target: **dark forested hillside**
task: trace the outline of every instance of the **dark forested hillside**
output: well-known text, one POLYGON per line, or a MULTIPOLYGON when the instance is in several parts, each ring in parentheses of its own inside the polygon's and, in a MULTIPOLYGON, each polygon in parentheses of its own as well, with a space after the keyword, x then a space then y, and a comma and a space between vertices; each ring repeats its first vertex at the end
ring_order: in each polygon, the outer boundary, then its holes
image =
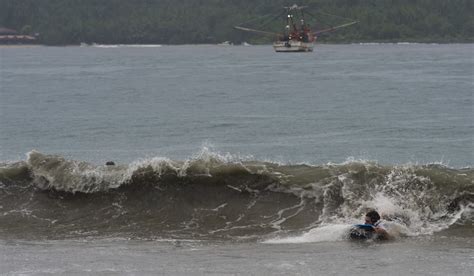
MULTIPOLYGON (((244 41, 255 43, 269 43, 273 37, 261 37, 233 29, 233 26, 250 21, 258 23, 258 18, 277 12, 285 5, 292 4, 309 5, 308 9, 314 16, 314 25, 329 26, 343 22, 345 17, 360 21, 357 25, 320 37, 320 41, 345 43, 350 42, 385 41, 452 42, 474 42, 474 1, 470 0, 321 0, 293 1, 269 0, 148 0, 0 0, 0 27, 13 28, 23 33, 40 33, 39 42, 46 44, 111 43, 149 43, 172 44, 197 43, 216 43, 228 40, 237 43, 244 41), (341 17, 330 17, 325 14, 334 14, 341 17)), ((280 28, 282 21, 275 20, 265 26, 271 28, 280 28)))

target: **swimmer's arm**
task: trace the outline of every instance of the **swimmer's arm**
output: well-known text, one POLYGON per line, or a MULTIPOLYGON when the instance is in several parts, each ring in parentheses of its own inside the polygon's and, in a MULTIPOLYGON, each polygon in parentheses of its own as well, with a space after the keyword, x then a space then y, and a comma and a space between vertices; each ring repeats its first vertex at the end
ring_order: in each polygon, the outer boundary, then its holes
POLYGON ((374 227, 374 231, 380 236, 384 238, 382 239, 386 239, 388 240, 393 238, 392 235, 389 234, 384 228, 378 227, 374 227))

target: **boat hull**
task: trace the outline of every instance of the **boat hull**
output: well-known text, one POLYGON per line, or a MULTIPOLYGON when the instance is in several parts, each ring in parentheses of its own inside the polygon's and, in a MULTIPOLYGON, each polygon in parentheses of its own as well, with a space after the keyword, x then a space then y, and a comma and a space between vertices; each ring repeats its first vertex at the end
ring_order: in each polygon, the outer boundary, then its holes
POLYGON ((273 43, 273 47, 276 52, 312 52, 313 50, 313 43, 305 42, 291 40, 289 41, 278 41, 273 43))

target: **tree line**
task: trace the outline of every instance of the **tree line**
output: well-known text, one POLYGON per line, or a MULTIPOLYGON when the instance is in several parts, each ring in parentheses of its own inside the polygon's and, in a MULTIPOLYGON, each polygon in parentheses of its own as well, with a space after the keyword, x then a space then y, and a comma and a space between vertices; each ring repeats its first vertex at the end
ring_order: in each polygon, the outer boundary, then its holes
MULTIPOLYGON (((24 33, 39 33, 39 42, 44 44, 59 45, 86 43, 125 44, 133 43, 154 44, 184 44, 217 43, 224 41, 258 43, 267 43, 272 41, 275 37, 255 35, 236 30, 232 27, 249 21, 257 27, 261 18, 267 18, 272 14, 278 14, 282 7, 295 4, 307 6, 306 10, 312 14, 311 25, 315 28, 322 28, 347 22, 349 18, 360 22, 358 24, 321 37, 319 41, 335 43, 407 41, 416 42, 474 42, 474 1, 470 0, 308 0, 304 1, 270 0, 138 0, 130 1, 112 0, 0 0, 0 27, 12 28, 24 33)), ((265 27, 272 30, 282 30, 284 23, 283 18, 278 18, 271 22, 265 22, 265 27)))

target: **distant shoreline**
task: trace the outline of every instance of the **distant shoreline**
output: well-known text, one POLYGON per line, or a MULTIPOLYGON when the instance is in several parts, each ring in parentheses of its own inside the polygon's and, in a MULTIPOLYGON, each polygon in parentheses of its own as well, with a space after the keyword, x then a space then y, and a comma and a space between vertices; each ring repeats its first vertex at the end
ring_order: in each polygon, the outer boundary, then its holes
MULTIPOLYGON (((99 43, 95 44, 0 44, 0 47, 4 48, 9 47, 13 48, 16 47, 36 47, 40 46, 49 47, 85 47, 108 48, 130 47, 143 48, 154 48, 174 46, 210 46, 233 47, 241 47, 264 46, 271 46, 271 43, 267 44, 249 44, 245 45, 241 44, 231 44, 227 45, 206 43, 172 44, 114 44, 99 43)), ((405 41, 392 42, 384 41, 369 41, 367 42, 349 42, 345 43, 335 42, 316 42, 315 45, 410 45, 417 44, 432 45, 465 44, 474 44, 474 41, 460 42, 427 42, 405 41)))

